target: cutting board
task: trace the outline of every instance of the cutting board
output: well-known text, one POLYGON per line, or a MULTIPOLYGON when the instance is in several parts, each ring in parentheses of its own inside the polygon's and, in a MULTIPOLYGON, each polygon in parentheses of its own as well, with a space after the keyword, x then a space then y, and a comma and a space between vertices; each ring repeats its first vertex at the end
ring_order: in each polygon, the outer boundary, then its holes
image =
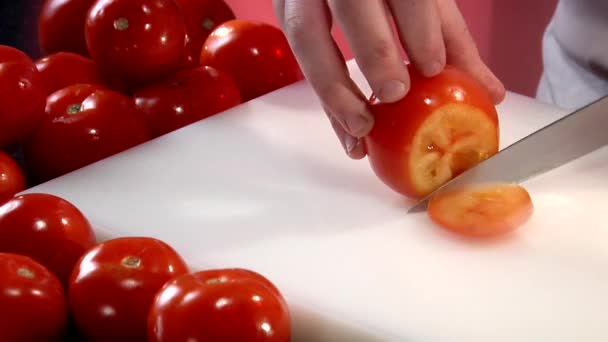
MULTIPOLYGON (((345 156, 309 85, 302 81, 27 191, 53 193, 74 202, 91 220, 101 239, 120 236, 154 236, 174 245, 194 269, 218 267, 246 267, 264 274, 280 288, 290 305, 295 341, 608 341, 608 223, 604 211, 608 203, 608 149, 604 149, 524 183, 536 204, 533 218, 513 235, 497 241, 474 243, 449 234, 430 223, 425 213, 406 214, 412 203, 388 189, 373 174, 367 160, 352 161, 345 156)), ((501 142, 502 148, 564 115, 566 111, 511 92, 498 108, 501 122, 501 142)), ((348 65, 356 82, 369 94, 369 89, 352 60, 348 65)))

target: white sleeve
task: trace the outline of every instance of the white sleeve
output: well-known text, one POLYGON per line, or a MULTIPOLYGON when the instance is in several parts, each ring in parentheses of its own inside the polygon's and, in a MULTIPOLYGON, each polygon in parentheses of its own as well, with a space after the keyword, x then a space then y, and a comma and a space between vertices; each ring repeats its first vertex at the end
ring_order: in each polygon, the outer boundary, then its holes
POLYGON ((540 101, 551 103, 565 108, 574 109, 585 105, 608 93, 608 1, 602 0, 559 0, 555 12, 544 34, 542 43, 543 71, 536 95, 540 101))

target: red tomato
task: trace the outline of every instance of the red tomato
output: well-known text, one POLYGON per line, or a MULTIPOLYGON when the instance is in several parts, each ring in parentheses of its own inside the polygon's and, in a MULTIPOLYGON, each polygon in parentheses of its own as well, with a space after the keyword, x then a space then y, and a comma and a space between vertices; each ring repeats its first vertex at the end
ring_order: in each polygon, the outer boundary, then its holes
POLYGON ((224 73, 210 67, 206 66, 190 69, 182 70, 164 82, 155 84, 142 89, 134 94, 135 105, 146 115, 148 126, 154 138, 190 124, 228 109, 241 103, 239 90, 235 83, 224 73))
MULTIPOLYGON (((23 171, 19 165, 11 156, 0 150, 0 204, 8 200, 18 193, 26 189, 27 185, 23 171)), ((0 240, 0 246, 2 243, 0 240)))
POLYGON ((97 85, 77 84, 62 89, 50 95, 47 100, 46 115, 37 131, 23 146, 24 158, 29 172, 35 180, 42 182, 65 174, 145 142, 149 137, 145 122, 129 97, 97 85))
POLYGON ((40 47, 49 54, 57 52, 71 52, 85 56, 89 55, 88 54, 84 33, 84 25, 86 16, 89 9, 96 0, 46 0, 41 8, 38 20, 38 37, 40 47))
POLYGON ((66 200, 50 194, 38 193, 29 193, 12 198, 0 207, 0 252, 7 252, 25 255, 31 257, 54 273, 66 287, 73 268, 84 252, 95 244, 96 238, 93 230, 89 222, 79 209, 66 200))
POLYGON ((290 341, 291 331, 288 306, 276 287, 267 279, 261 275, 252 271, 241 269, 217 269, 181 275, 168 282, 157 295, 150 311, 148 323, 148 331, 149 341, 184 341, 188 340, 207 341, 245 341, 249 342, 264 341, 290 341))
POLYGON ((139 341, 146 341, 147 316, 155 295, 165 283, 174 277, 189 272, 186 263, 177 252, 165 243, 156 239, 143 237, 126 237, 106 241, 89 250, 80 260, 73 272, 68 293, 70 308, 77 326, 84 337, 92 341, 116 341, 120 340, 139 341))
POLYGON ((88 49, 93 59, 105 73, 135 85, 156 80, 174 73, 181 67, 186 54, 186 27, 182 16, 176 3, 172 0, 97 0, 88 14, 85 27, 85 33, 88 49))
POLYGON ((19 50, 9 47, 0 45, 0 146, 5 147, 22 141, 29 136, 39 123, 44 113, 44 107, 46 98, 40 77, 32 60, 19 50))
POLYGON ((49 271, 45 267, 28 257, 9 253, 0 253, 0 304, 0 341, 6 342, 29 341, 61 341, 64 336, 67 326, 68 313, 65 293, 58 279, 49 271))
POLYGON ((432 197, 429 202, 427 210, 429 217, 441 227, 453 232, 467 236, 482 237, 502 235, 520 227, 531 217, 534 207, 530 196, 526 189, 519 185, 511 184, 486 184, 443 191, 432 197))
POLYGON ((18 62, 30 65, 33 65, 33 61, 31 59, 27 54, 20 50, 11 46, 5 45, 0 45, 0 63, 11 62, 18 62))
POLYGON ((187 44, 193 57, 192 63, 198 64, 201 51, 203 44, 211 32, 219 25, 225 22, 236 18, 234 13, 229 5, 223 0, 176 0, 185 19, 188 36, 188 40, 187 44))
POLYGON ((271 25, 264 23, 236 19, 225 22, 214 29, 205 42, 200 55, 200 64, 212 66, 227 73, 239 86, 243 100, 247 101, 303 79, 303 75, 282 31, 271 25))
POLYGON ((400 101, 393 103, 379 103, 372 94, 370 108, 375 118, 374 127, 365 140, 368 157, 374 172, 382 181, 394 190, 408 197, 417 198, 423 197, 460 173, 497 153, 499 146, 499 130, 497 113, 489 94, 468 75, 448 65, 443 72, 433 78, 425 78, 414 70, 410 70, 411 78, 411 87, 407 95, 400 101))
POLYGON ((46 94, 49 95, 56 91, 71 85, 79 83, 96 84, 104 85, 102 78, 99 74, 95 64, 90 58, 69 52, 57 52, 37 60, 35 63, 44 84, 46 90, 46 94))

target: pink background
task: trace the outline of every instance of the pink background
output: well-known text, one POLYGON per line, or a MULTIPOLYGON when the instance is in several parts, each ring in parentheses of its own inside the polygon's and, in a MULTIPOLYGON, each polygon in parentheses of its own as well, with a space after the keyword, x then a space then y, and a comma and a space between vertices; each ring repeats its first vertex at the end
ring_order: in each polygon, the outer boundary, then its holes
MULTIPOLYGON (((541 42, 543 32, 555 8, 556 0, 457 0, 479 49, 483 59, 504 83, 508 90, 534 97, 537 84, 542 71, 541 42)), ((226 0, 234 10, 237 17, 264 21, 277 25, 277 21, 274 15, 271 0, 226 0)), ((351 59, 352 55, 340 32, 336 32, 336 39, 346 58, 351 59)))

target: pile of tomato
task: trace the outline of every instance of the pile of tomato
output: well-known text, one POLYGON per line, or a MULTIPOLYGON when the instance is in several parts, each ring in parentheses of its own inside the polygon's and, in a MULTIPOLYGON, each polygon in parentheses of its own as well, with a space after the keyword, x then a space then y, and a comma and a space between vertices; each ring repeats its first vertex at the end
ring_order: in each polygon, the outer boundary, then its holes
POLYGON ((302 74, 282 31, 273 25, 238 18, 224 0, 47 0, 40 11, 38 25, 39 45, 47 53, 36 61, 16 47, 0 45, 0 341, 50 341, 73 340, 118 341, 289 341, 291 333, 288 305, 276 286, 261 274, 247 269, 191 269, 185 259, 170 244, 151 237, 122 237, 98 242, 93 226, 77 207, 63 198, 43 193, 16 195, 31 186, 47 181, 196 122, 221 113, 250 100, 302 79, 302 74))
POLYGON ((28 193, 11 198, 0 206, 0 341, 8 341, 226 341, 290 341, 291 327, 289 308, 281 292, 269 279, 254 271, 242 268, 192 269, 184 258, 173 247, 158 239, 138 236, 116 238, 98 242, 93 228, 83 213, 72 203, 55 195, 40 193, 28 193))
POLYGON ((29 183, 44 182, 193 123, 223 112, 240 104, 303 79, 301 71, 284 35, 279 28, 267 23, 237 18, 231 8, 222 0, 47 0, 40 11, 38 26, 39 45, 47 54, 36 61, 14 47, 0 45, 0 148, 8 152, 19 151, 29 183))

